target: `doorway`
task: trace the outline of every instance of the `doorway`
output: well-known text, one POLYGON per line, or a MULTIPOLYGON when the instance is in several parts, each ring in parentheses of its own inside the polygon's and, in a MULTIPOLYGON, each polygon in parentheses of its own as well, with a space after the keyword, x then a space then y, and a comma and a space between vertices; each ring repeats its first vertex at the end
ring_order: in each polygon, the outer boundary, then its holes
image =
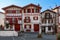
POLYGON ((45 33, 45 27, 42 27, 42 33, 45 33))

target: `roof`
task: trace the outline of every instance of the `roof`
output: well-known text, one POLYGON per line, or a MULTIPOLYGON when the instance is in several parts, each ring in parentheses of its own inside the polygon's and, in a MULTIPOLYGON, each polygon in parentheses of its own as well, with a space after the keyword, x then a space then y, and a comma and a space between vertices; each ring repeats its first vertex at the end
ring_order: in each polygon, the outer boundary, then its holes
POLYGON ((60 6, 58 6, 54 8, 51 10, 58 9, 60 6))
POLYGON ((43 13, 47 11, 49 11, 55 13, 57 13, 53 11, 48 9, 40 13, 43 13))
POLYGON ((37 7, 41 9, 42 8, 38 5, 32 4, 33 3, 29 4, 23 7, 24 8, 31 6, 33 6, 37 7))
POLYGON ((0 12, 0 14, 5 14, 2 12, 0 12))
POLYGON ((15 5, 11 5, 3 8, 2 9, 4 10, 8 8, 12 7, 23 8, 15 5))

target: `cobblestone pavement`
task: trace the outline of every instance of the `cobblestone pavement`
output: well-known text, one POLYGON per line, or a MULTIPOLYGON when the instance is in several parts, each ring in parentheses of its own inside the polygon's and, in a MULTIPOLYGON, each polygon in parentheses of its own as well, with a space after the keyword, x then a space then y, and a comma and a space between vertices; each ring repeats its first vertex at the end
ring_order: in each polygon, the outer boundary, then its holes
POLYGON ((37 38, 37 34, 39 33, 21 33, 19 37, 0 37, 0 40, 56 40, 56 35, 48 35, 42 34, 42 38, 37 38))

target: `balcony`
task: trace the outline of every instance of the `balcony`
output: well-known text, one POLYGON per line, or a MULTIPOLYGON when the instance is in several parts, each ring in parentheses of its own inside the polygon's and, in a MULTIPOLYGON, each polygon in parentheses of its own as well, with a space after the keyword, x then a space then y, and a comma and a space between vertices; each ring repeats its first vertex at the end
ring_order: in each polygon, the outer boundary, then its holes
POLYGON ((14 14, 10 13, 12 14, 6 14, 6 16, 21 16, 23 14, 17 13, 19 14, 14 14))
POLYGON ((44 24, 44 23, 40 25, 45 26, 50 26, 55 24, 52 23, 48 23, 44 24))
POLYGON ((41 15, 38 13, 24 13, 24 15, 41 15))

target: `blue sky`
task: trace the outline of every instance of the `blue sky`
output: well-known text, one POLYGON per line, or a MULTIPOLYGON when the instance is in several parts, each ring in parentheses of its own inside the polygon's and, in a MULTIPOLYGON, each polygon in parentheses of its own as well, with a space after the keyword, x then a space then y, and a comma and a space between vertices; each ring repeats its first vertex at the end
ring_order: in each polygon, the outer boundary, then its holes
POLYGON ((41 12, 42 11, 43 11, 47 9, 53 8, 57 5, 58 7, 60 4, 60 0, 0 0, 0 11, 3 11, 1 8, 14 4, 14 5, 21 6, 22 7, 31 3, 36 4, 37 6, 39 3, 42 8, 41 12))

